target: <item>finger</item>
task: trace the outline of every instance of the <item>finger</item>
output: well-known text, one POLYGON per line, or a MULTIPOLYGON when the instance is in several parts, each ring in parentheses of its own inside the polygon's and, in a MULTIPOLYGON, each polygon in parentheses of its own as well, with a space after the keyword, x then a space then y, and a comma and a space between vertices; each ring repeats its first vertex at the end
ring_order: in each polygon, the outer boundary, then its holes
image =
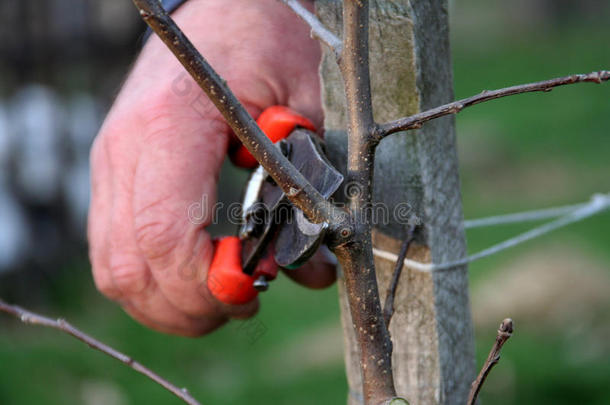
MULTIPOLYGON (((190 316, 173 306, 163 294, 152 277, 150 270, 136 243, 132 202, 134 177, 136 164, 130 157, 136 153, 138 145, 131 142, 138 133, 136 126, 123 125, 112 128, 107 137, 107 155, 110 161, 108 166, 117 168, 113 171, 112 194, 112 212, 109 230, 109 248, 107 264, 113 285, 119 292, 124 306, 128 313, 138 320, 160 331, 182 335, 197 336, 208 332, 222 324, 225 320, 224 312, 214 310, 204 316, 190 316)), ((249 314, 256 311, 256 306, 250 305, 249 314)))
POLYGON ((106 263, 113 285, 120 295, 121 299, 125 300, 142 293, 151 284, 151 277, 149 269, 139 253, 135 240, 132 200, 136 161, 133 157, 138 155, 138 143, 134 139, 139 130, 133 120, 116 120, 111 119, 106 132, 103 133, 104 145, 112 172, 112 188, 110 197, 112 201, 112 211, 109 219, 110 225, 106 232, 109 236, 107 244, 108 248, 106 263))
POLYGON ((213 246, 210 236, 203 230, 213 220, 213 210, 216 199, 216 185, 220 169, 227 147, 227 126, 219 120, 205 120, 201 117, 189 116, 189 111, 167 114, 171 109, 164 107, 159 110, 159 115, 145 125, 147 141, 142 150, 135 176, 133 213, 137 245, 162 293, 173 306, 191 316, 213 316, 219 311, 232 315, 247 316, 256 311, 258 303, 251 303, 244 308, 223 306, 210 295, 206 283, 207 271, 213 255, 213 246))
POLYGON ((132 140, 138 136, 141 129, 136 125, 130 125, 128 120, 128 124, 113 128, 108 133, 106 147, 111 166, 116 168, 113 172, 112 195, 112 214, 110 218, 108 264, 112 282, 121 295, 121 303, 127 312, 137 320, 156 330, 167 333, 190 336, 197 336, 212 330, 224 322, 224 318, 218 314, 206 317, 191 317, 173 306, 164 295, 153 278, 151 272, 136 243, 135 222, 133 212, 133 202, 136 162, 132 157, 139 153, 140 146, 132 140))
POLYGON ((127 301, 122 302, 123 307, 128 314, 141 323, 160 332, 193 337, 199 336, 208 333, 217 328, 226 322, 227 318, 218 313, 216 316, 194 317, 189 316, 174 307, 161 292, 155 282, 153 281, 146 290, 137 296, 133 296, 127 301))
POLYGON ((90 158, 91 166, 91 199, 88 220, 87 232, 89 247, 89 255, 95 284, 98 290, 111 299, 116 299, 120 298, 120 293, 112 281, 108 259, 109 247, 109 226, 112 208, 111 197, 112 173, 103 143, 102 137, 98 136, 95 140, 91 150, 90 158))
POLYGON ((293 270, 284 270, 285 274, 298 283, 310 288, 317 289, 325 288, 333 284, 336 280, 336 260, 330 251, 324 246, 322 246, 311 259, 302 266, 293 270))

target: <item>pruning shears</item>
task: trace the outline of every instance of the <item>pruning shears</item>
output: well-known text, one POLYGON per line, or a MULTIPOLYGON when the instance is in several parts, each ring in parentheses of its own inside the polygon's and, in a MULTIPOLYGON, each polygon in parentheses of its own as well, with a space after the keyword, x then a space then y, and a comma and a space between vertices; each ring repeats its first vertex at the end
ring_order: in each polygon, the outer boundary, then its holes
MULTIPOLYGON (((276 279, 278 266, 285 269, 295 269, 304 263, 312 256, 323 241, 328 224, 310 222, 301 210, 292 204, 281 189, 258 163, 243 145, 229 155, 236 166, 253 170, 243 193, 241 221, 237 235, 216 239, 214 255, 208 274, 208 288, 219 301, 232 305, 244 304, 254 299, 260 291, 268 290, 270 280, 276 279)), ((330 163, 325 155, 323 141, 314 133, 315 127, 309 120, 286 107, 273 105, 262 112, 257 121, 260 128, 314 187, 328 200, 343 182, 343 176, 330 163)))

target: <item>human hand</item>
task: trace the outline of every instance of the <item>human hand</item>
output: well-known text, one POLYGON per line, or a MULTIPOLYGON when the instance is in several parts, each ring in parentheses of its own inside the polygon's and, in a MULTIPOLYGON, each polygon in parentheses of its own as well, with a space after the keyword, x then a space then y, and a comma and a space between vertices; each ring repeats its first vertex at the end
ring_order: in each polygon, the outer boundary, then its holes
MULTIPOLYGON (((152 36, 145 46, 96 139, 91 152, 92 192, 88 229, 91 259, 96 286, 108 297, 118 301, 133 318, 159 331, 191 336, 201 335, 214 329, 231 317, 249 317, 259 308, 257 300, 241 306, 227 306, 213 298, 206 286, 207 271, 213 255, 211 236, 204 229, 212 220, 219 170, 232 140, 229 127, 158 37, 152 36), (203 201, 208 205, 202 209, 206 217, 195 223, 189 220, 188 209, 193 203, 203 201)), ((172 16, 208 61, 224 78, 242 103, 255 118, 269 105, 286 105, 321 126, 322 114, 320 102, 318 68, 320 53, 319 44, 310 38, 308 28, 286 7, 275 0, 191 0, 177 10, 172 16)), ((325 287, 335 280, 334 267, 317 255, 304 267, 287 274, 309 287, 325 287)))

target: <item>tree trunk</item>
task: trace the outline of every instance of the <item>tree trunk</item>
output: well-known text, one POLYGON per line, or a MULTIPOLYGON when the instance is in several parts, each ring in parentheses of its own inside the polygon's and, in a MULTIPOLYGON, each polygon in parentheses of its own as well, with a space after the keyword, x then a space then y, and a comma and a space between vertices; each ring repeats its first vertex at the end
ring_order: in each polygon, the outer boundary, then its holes
MULTIPOLYGON (((407 230, 406 220, 414 214, 422 224, 416 243, 410 248, 408 257, 415 260, 439 263, 463 257, 466 251, 464 235, 453 117, 446 117, 426 124, 421 130, 393 135, 383 140, 377 149, 375 172, 374 215, 375 225, 373 243, 376 248, 397 253, 407 230)), ((466 402, 470 385, 475 375, 473 332, 469 304, 467 268, 429 274, 405 268, 397 290, 394 315, 390 330, 393 342, 393 366, 397 393, 409 400, 411 404, 462 404, 466 402)), ((408 115, 451 101, 453 97, 446 0, 378 0, 371 2, 370 53, 374 116, 378 123, 408 115)), ((341 170, 346 168, 345 99, 341 77, 333 53, 325 49, 321 70, 327 146, 333 163, 341 170)), ((346 370, 350 389, 349 404, 362 404, 362 386, 358 349, 343 283, 340 278, 339 289, 345 340, 346 370)), ((316 1, 316 11, 324 24, 337 34, 341 33, 341 2, 337 0, 316 1)), ((395 263, 377 258, 375 262, 383 304, 395 263)))

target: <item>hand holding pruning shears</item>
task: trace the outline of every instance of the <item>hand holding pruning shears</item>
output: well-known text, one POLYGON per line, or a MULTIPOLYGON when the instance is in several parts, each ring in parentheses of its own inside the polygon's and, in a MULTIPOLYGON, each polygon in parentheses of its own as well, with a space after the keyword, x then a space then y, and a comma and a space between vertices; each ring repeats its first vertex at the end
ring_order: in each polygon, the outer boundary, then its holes
MULTIPOLYGON (((91 154, 92 194, 88 233, 95 284, 104 294, 120 303, 127 312, 142 323, 161 331, 192 336, 209 332, 231 317, 248 317, 257 311, 257 298, 240 305, 229 305, 217 299, 208 288, 208 272, 215 253, 213 240, 204 228, 212 221, 219 170, 232 141, 229 129, 214 108, 193 109, 193 100, 208 102, 191 79, 181 81, 179 87, 190 91, 177 92, 175 81, 184 78, 183 69, 157 37, 149 39, 95 141, 91 154), (210 215, 195 223, 189 220, 187 208, 205 196, 208 206, 202 208, 210 215)), ((190 1, 181 6, 173 16, 198 48, 219 71, 251 114, 257 118, 265 108, 274 105, 284 105, 306 117, 319 127, 322 121, 318 72, 320 49, 318 43, 310 38, 308 27, 276 0, 233 0, 230 8, 225 0, 210 0, 204 2, 190 1)), ((325 287, 335 280, 334 266, 315 254, 302 268, 287 272, 289 276, 310 287, 325 287)))

